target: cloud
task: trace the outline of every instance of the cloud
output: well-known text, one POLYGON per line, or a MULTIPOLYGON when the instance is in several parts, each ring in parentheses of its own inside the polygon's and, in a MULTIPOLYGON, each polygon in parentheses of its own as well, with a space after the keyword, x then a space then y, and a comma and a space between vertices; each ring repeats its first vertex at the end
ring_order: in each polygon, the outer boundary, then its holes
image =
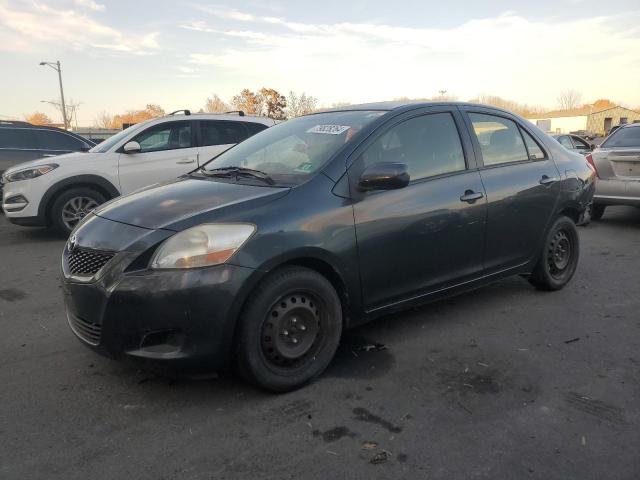
MULTIPOLYGON (((140 35, 129 35, 97 21, 88 16, 73 9, 55 8, 39 1, 28 1, 10 2, 0 0, 0 50, 11 51, 36 51, 49 48, 51 43, 67 45, 76 50, 93 48, 134 55, 149 55, 159 48, 157 32, 140 35)), ((80 0, 80 3, 91 4, 96 2, 80 0)))
POLYGON ((639 11, 617 16, 585 18, 566 21, 535 21, 508 11, 498 17, 470 20, 451 28, 420 28, 368 23, 309 23, 293 22, 283 17, 257 16, 234 11, 234 17, 243 19, 243 29, 228 28, 228 12, 217 8, 202 7, 211 17, 210 22, 199 21, 187 28, 230 40, 215 43, 215 47, 191 53, 190 63, 224 70, 238 78, 244 78, 265 84, 276 85, 281 89, 305 90, 330 101, 345 99, 364 101, 402 96, 429 97, 444 89, 463 98, 471 98, 482 92, 499 94, 530 103, 546 103, 565 88, 579 89, 586 98, 615 95, 640 103, 640 96, 630 79, 640 77, 640 30, 635 27, 640 19, 639 11), (612 76, 611 72, 625 72, 612 76))
POLYGON ((74 2, 77 6, 89 9, 95 11, 105 11, 106 8, 105 5, 101 4, 98 3, 93 0, 74 0, 74 2))

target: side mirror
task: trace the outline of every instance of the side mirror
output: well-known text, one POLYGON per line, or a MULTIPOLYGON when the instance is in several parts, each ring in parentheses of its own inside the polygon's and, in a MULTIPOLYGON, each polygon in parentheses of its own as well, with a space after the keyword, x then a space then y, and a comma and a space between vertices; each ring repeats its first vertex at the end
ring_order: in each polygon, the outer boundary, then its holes
POLYGON ((124 152, 125 153, 129 154, 138 153, 141 151, 141 147, 139 143, 135 141, 129 141, 131 142, 126 143, 123 148, 124 152))
POLYGON ((362 174, 359 181, 359 188, 364 191, 373 190, 390 190, 404 188, 410 183, 410 177, 407 165, 403 163, 387 162, 380 162, 367 167, 362 174))

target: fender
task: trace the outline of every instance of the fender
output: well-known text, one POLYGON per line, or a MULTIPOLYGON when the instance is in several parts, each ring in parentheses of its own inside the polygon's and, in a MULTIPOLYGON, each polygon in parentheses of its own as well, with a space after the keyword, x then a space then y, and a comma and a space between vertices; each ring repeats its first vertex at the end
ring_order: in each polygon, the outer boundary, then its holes
POLYGON ((40 202, 38 210, 38 216, 43 222, 47 223, 47 213, 52 199, 60 192, 71 187, 83 185, 96 185, 106 192, 110 198, 109 199, 120 196, 120 192, 112 183, 101 176, 87 174, 85 175, 79 175, 63 179, 50 187, 43 196, 40 202))

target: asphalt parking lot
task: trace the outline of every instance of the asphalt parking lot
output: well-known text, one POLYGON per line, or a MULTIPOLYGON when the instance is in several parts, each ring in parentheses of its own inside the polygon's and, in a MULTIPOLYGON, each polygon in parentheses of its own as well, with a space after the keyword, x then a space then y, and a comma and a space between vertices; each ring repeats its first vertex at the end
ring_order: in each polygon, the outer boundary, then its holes
POLYGON ((175 380, 157 377, 97 356, 78 342, 67 328, 59 287, 59 258, 64 241, 49 231, 17 228, 0 216, 0 479, 125 479, 351 478, 506 479, 638 479, 640 470, 640 209, 610 208, 602 221, 581 229, 582 255, 575 279, 562 293, 538 293, 522 278, 513 278, 467 295, 383 319, 347 333, 330 370, 312 385, 287 395, 272 395, 252 388, 231 377, 175 380), (386 348, 366 348, 379 342, 386 348))

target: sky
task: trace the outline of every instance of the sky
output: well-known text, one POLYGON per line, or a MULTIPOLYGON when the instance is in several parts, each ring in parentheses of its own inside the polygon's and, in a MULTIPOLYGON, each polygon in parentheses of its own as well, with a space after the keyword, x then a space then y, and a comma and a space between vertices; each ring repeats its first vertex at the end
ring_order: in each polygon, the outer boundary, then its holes
POLYGON ((305 92, 318 98, 321 106, 339 102, 357 103, 406 97, 417 98, 433 97, 442 89, 464 101, 482 95, 497 95, 526 104, 556 108, 558 95, 567 88, 579 91, 585 102, 605 97, 630 107, 640 107, 640 3, 636 0, 536 0, 433 1, 425 0, 224 1, 102 0, 0 0, 0 119, 21 118, 37 110, 59 120, 55 107, 42 101, 59 101, 57 74, 38 62, 61 60, 66 99, 78 103, 78 123, 89 127, 101 111, 114 114, 156 103, 168 111, 186 108, 198 110, 214 92, 227 101, 242 89, 274 88, 284 94, 290 91, 305 92))

